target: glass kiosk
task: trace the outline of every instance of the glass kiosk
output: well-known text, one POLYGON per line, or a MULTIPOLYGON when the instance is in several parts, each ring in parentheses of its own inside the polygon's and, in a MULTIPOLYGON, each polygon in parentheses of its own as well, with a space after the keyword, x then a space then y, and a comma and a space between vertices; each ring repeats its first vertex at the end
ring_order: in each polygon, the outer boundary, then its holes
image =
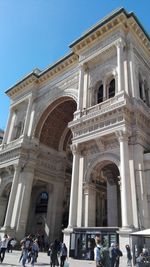
POLYGON ((69 256, 76 259, 87 260, 94 260, 94 254, 95 240, 96 236, 100 236, 101 238, 102 245, 105 246, 110 247, 110 244, 113 243, 118 243, 119 239, 119 237, 118 232, 119 228, 109 227, 111 228, 97 227, 95 228, 74 228, 74 230, 72 234, 71 235, 70 249, 69 256))

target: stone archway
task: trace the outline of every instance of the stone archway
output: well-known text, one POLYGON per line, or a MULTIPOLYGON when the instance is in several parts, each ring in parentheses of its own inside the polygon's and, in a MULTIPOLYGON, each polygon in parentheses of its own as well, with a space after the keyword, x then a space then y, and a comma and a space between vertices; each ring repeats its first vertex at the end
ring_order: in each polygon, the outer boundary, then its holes
MULTIPOLYGON (((40 183, 45 183, 45 192, 48 192, 49 196, 47 212, 42 215, 39 211, 37 215, 44 219, 45 223, 44 230, 46 235, 52 240, 57 238, 61 238, 62 229, 68 225, 69 208, 70 190, 71 184, 72 162, 72 157, 70 147, 72 138, 72 134, 67 124, 73 120, 73 115, 76 110, 76 102, 70 97, 63 97, 58 99, 51 104, 46 108, 38 122, 37 127, 35 131, 35 136, 39 141, 39 153, 37 157, 37 167, 35 173, 36 178, 36 182, 32 191, 32 197, 31 202, 32 202, 35 189, 39 190, 40 183)), ((30 218, 28 221, 28 225, 30 225, 30 218)), ((34 211, 35 216, 36 218, 35 209, 34 211)), ((31 206, 30 210, 33 208, 31 206)))
POLYGON ((120 196, 119 175, 119 170, 117 166, 112 162, 108 161, 104 161, 100 163, 97 163, 94 167, 91 172, 89 184, 90 185, 95 188, 95 205, 94 203, 95 211, 95 226, 102 227, 116 227, 121 226, 121 201, 120 196))

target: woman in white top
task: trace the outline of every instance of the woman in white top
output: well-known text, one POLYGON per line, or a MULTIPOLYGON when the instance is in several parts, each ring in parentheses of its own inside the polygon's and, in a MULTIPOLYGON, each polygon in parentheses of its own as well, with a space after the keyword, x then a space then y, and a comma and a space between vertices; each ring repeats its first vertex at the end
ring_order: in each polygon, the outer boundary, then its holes
POLYGON ((2 263, 4 259, 6 250, 7 248, 8 243, 9 239, 6 233, 2 239, 1 238, 0 247, 0 262, 2 263))

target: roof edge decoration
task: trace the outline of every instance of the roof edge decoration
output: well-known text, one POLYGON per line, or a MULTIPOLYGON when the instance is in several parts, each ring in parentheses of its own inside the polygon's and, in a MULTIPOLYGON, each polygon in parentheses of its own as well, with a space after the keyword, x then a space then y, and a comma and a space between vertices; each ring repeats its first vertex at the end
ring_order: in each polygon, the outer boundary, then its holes
POLYGON ((20 89, 21 89, 27 85, 35 81, 40 82, 42 82, 48 78, 53 76, 55 74, 64 69, 68 66, 77 61, 78 57, 78 56, 74 54, 75 53, 71 51, 70 53, 61 58, 57 61, 46 68, 45 70, 41 71, 37 68, 25 76, 14 85, 11 87, 6 91, 5 92, 7 95, 12 96, 12 91, 17 91, 17 89, 20 85, 20 89))
POLYGON ((113 24, 114 20, 118 20, 120 25, 123 21, 125 25, 126 21, 128 25, 131 28, 132 32, 136 32, 136 33, 140 39, 140 36, 143 43, 147 49, 148 52, 150 52, 150 37, 141 24, 138 19, 133 12, 129 12, 129 14, 124 8, 120 8, 115 10, 97 23, 87 31, 79 38, 69 45, 69 47, 72 51, 57 61, 46 68, 45 70, 41 71, 40 70, 36 68, 30 73, 24 77, 13 86, 8 89, 5 93, 10 97, 34 82, 43 82, 49 78, 51 78, 55 75, 56 75, 61 72, 59 71, 64 71, 67 67, 71 67, 73 63, 74 64, 77 63, 79 54, 78 51, 84 47, 88 42, 92 42, 97 38, 101 37, 104 33, 106 31, 105 26, 109 31, 109 27, 113 28, 118 25, 113 24), (139 31, 139 27, 140 29, 140 34, 139 31))
POLYGON ((117 9, 112 12, 97 23, 93 26, 87 31, 79 38, 74 41, 74 42, 69 45, 70 48, 72 48, 81 41, 95 31, 104 25, 109 22, 114 18, 119 15, 119 14, 124 13, 124 15, 128 18, 133 17, 140 27, 141 29, 144 33, 150 42, 150 37, 148 33, 145 30, 140 22, 136 16, 133 12, 129 12, 129 14, 124 8, 120 8, 118 9, 117 9))

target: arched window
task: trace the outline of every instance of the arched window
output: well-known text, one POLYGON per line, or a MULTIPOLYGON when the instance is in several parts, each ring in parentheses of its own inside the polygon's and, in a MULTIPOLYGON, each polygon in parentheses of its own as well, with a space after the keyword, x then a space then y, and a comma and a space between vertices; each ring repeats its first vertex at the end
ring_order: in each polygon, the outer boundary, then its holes
POLYGON ((97 103, 99 103, 103 102, 103 84, 101 84, 98 90, 97 97, 97 103))
POLYGON ((115 79, 112 79, 109 84, 108 94, 108 98, 111 98, 115 96, 115 79))
POLYGON ((35 212, 38 213, 45 213, 47 212, 48 200, 48 193, 46 192, 41 192, 39 196, 38 197, 36 204, 36 208, 35 212))

